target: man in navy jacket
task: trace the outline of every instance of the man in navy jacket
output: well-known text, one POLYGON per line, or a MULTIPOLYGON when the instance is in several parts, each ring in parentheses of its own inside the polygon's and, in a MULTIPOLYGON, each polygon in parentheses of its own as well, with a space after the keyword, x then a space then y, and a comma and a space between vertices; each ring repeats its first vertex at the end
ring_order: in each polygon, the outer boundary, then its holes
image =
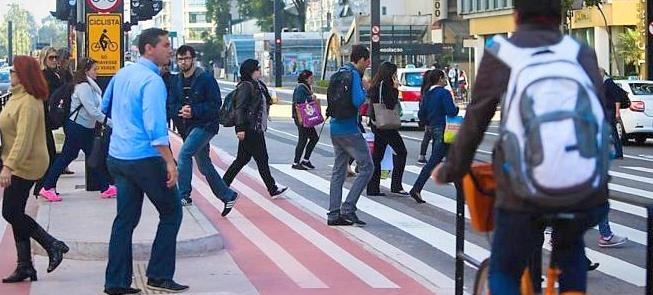
POLYGON ((221 99, 220 90, 217 82, 208 72, 196 67, 196 53, 193 47, 183 45, 177 51, 177 60, 181 73, 172 82, 170 97, 168 101, 169 105, 169 116, 174 116, 182 119, 186 135, 178 157, 178 167, 179 179, 178 183, 183 205, 191 205, 193 200, 189 197, 191 193, 192 167, 192 160, 194 156, 200 171, 206 178, 214 194, 225 203, 222 215, 226 216, 232 209, 237 197, 236 193, 228 187, 215 169, 209 156, 211 139, 219 132, 219 110, 221 106, 221 99))

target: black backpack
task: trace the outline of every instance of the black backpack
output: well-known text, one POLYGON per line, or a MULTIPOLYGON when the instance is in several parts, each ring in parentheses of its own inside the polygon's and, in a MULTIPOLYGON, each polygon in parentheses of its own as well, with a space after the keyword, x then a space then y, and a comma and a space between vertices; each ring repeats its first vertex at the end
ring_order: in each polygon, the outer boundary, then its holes
POLYGON ((327 108, 326 112, 327 116, 338 119, 349 119, 358 115, 358 110, 354 105, 352 99, 352 89, 353 74, 352 70, 343 67, 331 76, 327 92, 327 108))
POLYGON ((225 97, 222 105, 219 112, 219 118, 220 124, 224 127, 234 127, 236 124, 236 100, 235 98, 239 89, 243 82, 240 82, 233 91, 232 91, 225 97))
POLYGON ((74 92, 75 86, 73 83, 66 83, 55 90, 49 98, 48 101, 48 118, 50 125, 53 130, 60 128, 64 125, 67 119, 74 114, 79 112, 82 106, 81 104, 71 113, 70 111, 72 96, 74 92))

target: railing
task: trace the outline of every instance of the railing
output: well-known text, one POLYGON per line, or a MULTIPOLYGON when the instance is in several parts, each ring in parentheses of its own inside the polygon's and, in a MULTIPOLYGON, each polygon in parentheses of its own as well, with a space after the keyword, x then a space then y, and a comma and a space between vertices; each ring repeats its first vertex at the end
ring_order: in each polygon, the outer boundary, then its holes
MULTIPOLYGON (((455 276, 455 295, 462 295, 464 291, 464 266, 466 262, 478 268, 480 263, 464 253, 465 231, 465 200, 461 182, 455 182, 457 203, 456 216, 456 241, 455 276)), ((646 279, 645 294, 653 294, 653 200, 645 199, 637 197, 627 196, 610 196, 610 199, 640 207, 646 208, 647 212, 647 228, 646 261, 646 279)))
POLYGON ((11 95, 11 93, 5 93, 4 95, 0 96, 0 111, 2 110, 8 101, 11 95))

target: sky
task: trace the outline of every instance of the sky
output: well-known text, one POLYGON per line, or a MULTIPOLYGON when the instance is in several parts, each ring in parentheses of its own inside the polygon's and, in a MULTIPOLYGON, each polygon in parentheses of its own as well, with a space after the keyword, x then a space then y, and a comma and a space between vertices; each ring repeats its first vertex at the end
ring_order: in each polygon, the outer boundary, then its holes
POLYGON ((0 0, 0 14, 3 16, 7 9, 7 5, 11 3, 18 3, 22 8, 27 10, 32 13, 37 24, 40 24, 42 18, 47 17, 51 11, 55 11, 56 0, 0 0))

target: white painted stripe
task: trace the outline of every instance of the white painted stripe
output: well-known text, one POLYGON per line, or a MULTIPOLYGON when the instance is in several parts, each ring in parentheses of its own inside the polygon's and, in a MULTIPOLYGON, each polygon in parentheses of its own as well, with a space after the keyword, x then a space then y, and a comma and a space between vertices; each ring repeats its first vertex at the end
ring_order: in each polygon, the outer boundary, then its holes
MULTIPOLYGON (((239 231, 258 248, 293 281, 302 288, 328 288, 328 286, 297 260, 280 245, 269 237, 254 224, 235 209, 229 214, 229 221, 234 224, 234 227, 239 231)), ((212 196, 212 192, 206 183, 197 176, 196 179, 192 182, 194 187, 204 196, 212 196)), ((205 198, 208 202, 217 209, 221 211, 221 206, 216 198, 205 198)))
MULTIPOLYGON (((333 227, 347 233, 351 236, 372 247, 381 254, 402 266, 406 269, 420 276, 422 279, 427 281, 439 288, 449 288, 454 284, 454 280, 445 275, 422 261, 421 261, 372 234, 361 228, 355 227, 333 227)), ((315 214, 316 218, 323 220, 328 211, 313 202, 290 190, 288 194, 289 199, 294 203, 315 214)), ((432 290, 436 293, 444 293, 437 290, 432 290)))
POLYGON ((610 206, 610 208, 618 211, 637 216, 645 218, 647 218, 648 214, 646 209, 643 207, 637 206, 623 202, 618 201, 614 200, 609 200, 610 206))
MULTIPOLYGON (((293 215, 287 212, 268 199, 238 180, 235 180, 232 184, 242 192, 249 199, 300 235, 315 246, 332 259, 373 288, 386 289, 391 289, 400 288, 399 286, 371 267, 339 246, 293 215)), ((220 174, 225 172, 216 166, 220 174)))
POLYGON ((653 162, 653 159, 651 159, 639 156, 624 155, 624 158, 626 158, 640 160, 646 161, 653 162))
POLYGON ((623 179, 627 179, 639 182, 641 182, 649 184, 653 184, 653 178, 644 177, 630 174, 626 173, 618 172, 614 171, 610 171, 609 174, 614 177, 622 178, 623 179))
MULTIPOLYGON (((443 230, 389 207, 374 201, 362 195, 357 204, 358 209, 423 241, 446 254, 455 257, 455 236, 443 230)), ((305 171, 297 171, 292 169, 287 165, 270 165, 274 168, 328 195, 330 187, 330 183, 322 178, 305 171)), ((489 256, 489 251, 477 245, 466 241, 465 244, 466 253, 476 260, 481 261, 489 256)), ((349 189, 343 188, 343 197, 349 193, 349 189)))
POLYGON ((640 189, 634 188, 629 187, 617 184, 609 183, 608 186, 610 190, 616 191, 633 195, 639 196, 650 199, 653 199, 653 192, 648 191, 640 189))
MULTIPOLYGON (((279 130, 274 128, 268 127, 268 130, 289 136, 293 138, 298 138, 298 136, 294 134, 289 133, 284 131, 279 130)), ((320 142, 317 144, 328 147, 333 148, 333 146, 331 145, 320 142)), ((327 128, 325 125, 325 129, 327 128)))
POLYGON ((640 167, 624 166, 620 167, 622 168, 632 170, 643 172, 649 173, 653 173, 653 169, 649 168, 640 167))

